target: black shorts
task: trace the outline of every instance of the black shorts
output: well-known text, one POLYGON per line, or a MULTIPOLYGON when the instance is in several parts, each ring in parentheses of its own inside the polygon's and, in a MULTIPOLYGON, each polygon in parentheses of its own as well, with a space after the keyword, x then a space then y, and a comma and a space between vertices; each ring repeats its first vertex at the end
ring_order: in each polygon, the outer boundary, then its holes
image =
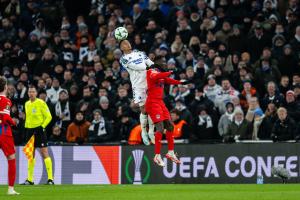
POLYGON ((27 128, 26 133, 26 144, 29 141, 33 134, 34 134, 35 138, 34 147, 39 148, 47 147, 48 145, 47 136, 45 131, 41 128, 27 128))

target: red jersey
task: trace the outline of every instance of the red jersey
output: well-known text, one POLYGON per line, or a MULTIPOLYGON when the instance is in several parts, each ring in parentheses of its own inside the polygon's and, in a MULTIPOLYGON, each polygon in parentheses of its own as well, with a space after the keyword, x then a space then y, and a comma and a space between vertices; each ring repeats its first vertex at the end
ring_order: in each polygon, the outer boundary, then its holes
POLYGON ((12 136, 11 126, 15 126, 15 122, 12 119, 10 115, 10 109, 12 105, 11 101, 6 96, 0 95, 0 126, 1 130, 0 131, 0 135, 5 135, 12 136))
POLYGON ((148 87, 147 94, 147 99, 148 101, 154 99, 163 99, 164 89, 164 85, 167 84, 180 84, 181 82, 177 80, 168 77, 170 76, 172 72, 160 72, 154 69, 150 69, 148 70, 147 71, 147 83, 148 87))

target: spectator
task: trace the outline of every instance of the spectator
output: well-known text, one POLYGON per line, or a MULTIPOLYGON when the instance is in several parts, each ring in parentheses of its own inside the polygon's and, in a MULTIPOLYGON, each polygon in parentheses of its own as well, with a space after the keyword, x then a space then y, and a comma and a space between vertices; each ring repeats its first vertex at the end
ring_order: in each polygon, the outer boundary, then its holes
POLYGON ((100 97, 99 104, 101 112, 101 114, 106 120, 110 121, 114 121, 115 117, 115 110, 112 108, 111 108, 109 99, 105 96, 101 96, 103 97, 100 97))
POLYGON ((226 105, 226 111, 221 117, 218 123, 218 128, 219 134, 222 138, 225 135, 227 135, 229 125, 233 122, 234 112, 234 106, 232 102, 228 102, 226 105))
POLYGON ((66 136, 67 142, 76 143, 80 145, 87 142, 88 140, 88 131, 90 124, 90 122, 86 121, 84 115, 85 114, 81 111, 76 112, 76 113, 74 121, 68 126, 66 136))
POLYGON ((252 97, 248 100, 248 104, 249 106, 245 117, 248 122, 253 122, 254 118, 255 112, 256 109, 260 108, 259 102, 257 97, 252 97))
POLYGON ((230 82, 229 79, 225 78, 222 81, 222 88, 219 93, 218 93, 216 97, 216 101, 215 104, 217 108, 220 113, 220 114, 224 114, 226 112, 226 108, 225 107, 226 103, 231 101, 234 97, 238 97, 239 93, 238 91, 237 91, 232 87, 230 82))
MULTIPOLYGON (((275 122, 277 119, 277 109, 274 104, 270 103, 265 113, 262 121, 259 126, 257 136, 259 140, 270 140, 271 138, 271 132, 275 122)), ((259 119, 257 124, 259 123, 263 115, 260 112, 256 114, 254 114, 259 116, 257 117, 255 115, 255 119, 254 119, 256 122, 256 118, 259 119)))
MULTIPOLYGON (((265 115, 264 115, 263 111, 259 108, 256 108, 254 112, 253 130, 252 137, 253 140, 258 140, 259 130, 263 130, 264 129, 265 131, 266 127, 261 127, 264 120, 265 115)), ((270 128, 272 127, 267 127, 270 128)))
POLYGON ((218 138, 217 131, 217 117, 213 115, 208 113, 205 107, 199 107, 198 111, 198 115, 199 116, 195 117, 193 124, 193 134, 195 141, 211 140, 215 140, 218 138))
POLYGON ((186 121, 188 125, 191 125, 193 120, 192 114, 191 113, 187 107, 186 106, 183 100, 179 99, 176 101, 175 108, 176 109, 180 112, 180 118, 186 121))
POLYGON ((88 131, 88 142, 93 143, 99 143, 112 141, 112 140, 114 137, 114 132, 113 125, 102 116, 102 113, 100 109, 96 109, 93 113, 93 120, 90 125, 88 131))
POLYGON ((262 52, 265 47, 271 47, 271 40, 264 32, 262 25, 259 23, 257 23, 254 27, 254 34, 249 36, 247 42, 247 49, 251 56, 251 60, 254 61, 255 61, 258 59, 262 52))
POLYGON ((277 111, 278 119, 275 123, 273 127, 271 137, 274 142, 281 141, 285 141, 294 139, 296 134, 295 133, 297 127, 295 121, 291 118, 289 117, 286 109, 282 107, 280 107, 277 111))
POLYGON ((119 113, 119 119, 121 120, 118 120, 119 122, 116 127, 117 127, 116 130, 118 130, 119 134, 118 138, 120 142, 121 141, 128 141, 131 130, 139 123, 129 115, 129 113, 123 110, 125 108, 119 107, 117 114, 119 113))
POLYGON ((217 99, 216 99, 218 94, 219 94, 222 88, 220 85, 216 84, 215 75, 212 74, 208 76, 207 81, 208 79, 208 84, 204 87, 203 91, 206 97, 212 101, 212 102, 216 103, 217 99))
POLYGON ((243 89, 239 97, 240 98, 240 102, 241 106, 244 111, 247 110, 248 110, 249 106, 248 103, 251 97, 255 97, 257 96, 256 89, 253 87, 252 86, 250 81, 245 81, 243 85, 243 89))
POLYGON ((173 134, 175 139, 189 139, 190 137, 190 130, 188 126, 187 125, 186 121, 181 119, 180 116, 180 112, 178 110, 174 109, 170 112, 172 123, 173 121, 174 129, 173 134))
POLYGON ((95 99, 91 90, 88 86, 85 86, 83 89, 83 99, 78 102, 76 106, 76 109, 84 113, 84 114, 87 118, 88 121, 91 121, 92 119, 92 115, 93 111, 96 107, 97 103, 97 99, 95 99))
POLYGON ((67 128, 74 116, 73 117, 74 109, 74 105, 70 102, 69 101, 69 96, 67 90, 64 90, 64 89, 59 92, 59 98, 56 104, 55 105, 55 115, 57 119, 56 120, 56 126, 63 129, 64 130, 68 129, 67 128))
POLYGON ((296 101, 295 96, 295 95, 294 91, 290 90, 286 92, 285 102, 283 106, 287 111, 289 117, 290 117, 294 120, 296 120, 300 118, 300 105, 298 101, 296 101))
POLYGON ((271 64, 269 60, 262 60, 259 67, 255 69, 255 76, 254 78, 256 82, 256 88, 263 88, 259 91, 261 95, 262 94, 266 91, 262 90, 265 88, 260 86, 266 86, 270 82, 278 83, 280 80, 281 76, 280 72, 276 66, 271 64))
POLYGON ((74 86, 73 76, 71 71, 69 70, 65 70, 64 75, 64 83, 62 85, 63 88, 68 90, 69 92, 71 87, 73 84, 74 86))
POLYGON ((224 21, 222 27, 222 29, 216 33, 216 39, 227 45, 228 44, 227 41, 228 43, 228 38, 233 35, 233 34, 230 23, 228 21, 224 21))
POLYGON ((58 126, 54 126, 52 129, 52 133, 49 140, 55 144, 62 144, 66 142, 66 134, 65 129, 62 129, 62 128, 58 126))
POLYGON ((215 109, 214 103, 209 99, 207 97, 203 92, 201 88, 196 88, 198 89, 195 89, 194 99, 191 103, 189 107, 191 108, 191 111, 192 115, 196 115, 199 107, 202 106, 206 107, 208 112, 211 113, 216 112, 215 109))
POLYGON ((298 73, 299 73, 300 70, 299 69, 300 67, 298 63, 299 62, 299 58, 297 58, 292 49, 292 45, 288 44, 284 46, 283 50, 283 54, 279 59, 278 64, 281 75, 285 75, 291 78, 293 74, 298 73))
POLYGON ((179 99, 183 101, 185 104, 189 104, 191 102, 192 98, 191 90, 189 89, 188 85, 179 85, 178 88, 178 92, 175 97, 174 96, 175 101, 179 99))
POLYGON ((287 91, 292 89, 290 85, 290 80, 288 76, 282 76, 281 79, 279 87, 279 90, 282 95, 286 94, 287 91))
POLYGON ((47 98, 51 101, 52 104, 56 104, 59 98, 59 93, 63 90, 60 86, 60 83, 58 79, 54 78, 53 77, 52 84, 52 85, 50 89, 46 90, 47 94, 47 98))
POLYGON ((263 110, 266 110, 268 104, 272 102, 273 103, 278 107, 282 106, 284 99, 283 95, 282 95, 277 91, 276 90, 276 86, 275 82, 271 82, 273 81, 269 82, 268 81, 267 88, 267 93, 264 97, 261 102, 261 106, 263 110))
POLYGON ((230 54, 236 52, 245 52, 246 42, 245 38, 241 30, 241 28, 238 24, 234 24, 236 25, 233 25, 233 29, 232 36, 231 34, 228 38, 228 50, 230 54))
POLYGON ((234 112, 234 118, 233 122, 231 122, 228 128, 227 134, 223 136, 224 140, 224 142, 234 142, 240 140, 251 139, 252 137, 252 124, 249 122, 244 118, 244 114, 242 110, 237 108, 234 112))
POLYGON ((297 26, 294 37, 291 41, 290 43, 294 51, 298 56, 299 59, 300 45, 300 26, 297 26))
POLYGON ((36 65, 36 66, 33 71, 33 75, 36 77, 38 77, 42 76, 43 73, 47 73, 48 75, 53 73, 53 70, 55 65, 56 59, 54 54, 50 48, 48 48, 44 50, 43 55, 41 59, 36 65))
POLYGON ((296 84, 294 87, 293 92, 294 90, 296 101, 300 102, 300 84, 296 84))

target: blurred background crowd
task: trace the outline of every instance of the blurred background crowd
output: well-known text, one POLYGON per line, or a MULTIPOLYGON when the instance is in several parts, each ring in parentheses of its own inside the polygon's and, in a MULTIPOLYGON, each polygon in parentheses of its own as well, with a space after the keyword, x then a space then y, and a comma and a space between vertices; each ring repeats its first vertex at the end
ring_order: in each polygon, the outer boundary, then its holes
POLYGON ((138 107, 132 103, 132 92, 128 74, 118 61, 122 54, 113 35, 114 28, 121 26, 125 26, 129 33, 128 38, 134 49, 145 51, 152 60, 159 55, 163 57, 174 78, 190 80, 192 84, 166 87, 165 100, 175 126, 174 132, 176 139, 185 139, 190 142, 233 142, 243 140, 270 140, 277 141, 298 140, 300 133, 300 62, 300 7, 299 0, 137 0, 64 0, 0 0, 0 73, 9 79, 8 96, 13 102, 11 114, 19 123, 14 130, 15 144, 24 144, 24 103, 28 100, 27 89, 30 84, 37 85, 39 97, 46 101, 51 111, 53 119, 47 130, 49 140, 55 144, 71 143, 82 144, 93 143, 130 142, 130 135, 140 131, 138 124, 139 112, 138 107))

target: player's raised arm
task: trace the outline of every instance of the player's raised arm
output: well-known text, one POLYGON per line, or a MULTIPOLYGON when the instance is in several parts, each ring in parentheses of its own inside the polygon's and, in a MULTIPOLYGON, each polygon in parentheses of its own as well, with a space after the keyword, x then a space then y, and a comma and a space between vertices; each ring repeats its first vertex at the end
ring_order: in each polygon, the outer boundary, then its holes
POLYGON ((167 72, 159 72, 151 69, 149 70, 148 71, 150 79, 154 80, 163 79, 164 79, 171 75, 172 73, 171 71, 167 72))

